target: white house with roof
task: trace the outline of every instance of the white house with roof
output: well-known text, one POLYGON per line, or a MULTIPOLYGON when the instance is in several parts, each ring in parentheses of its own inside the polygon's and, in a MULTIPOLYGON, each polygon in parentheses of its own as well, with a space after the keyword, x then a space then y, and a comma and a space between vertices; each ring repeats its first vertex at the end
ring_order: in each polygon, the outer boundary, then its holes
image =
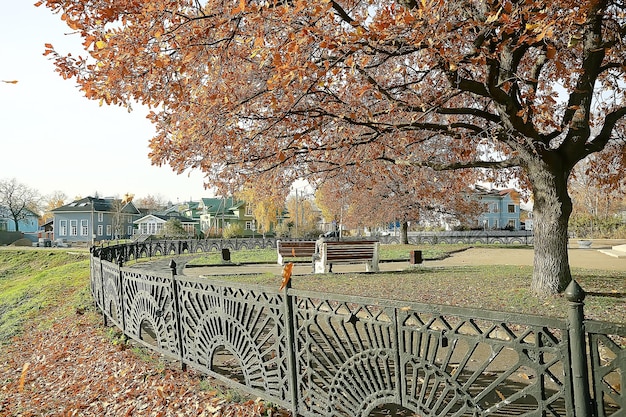
POLYGON ((161 234, 168 220, 174 219, 179 221, 184 230, 188 233, 189 236, 194 236, 196 232, 198 221, 188 217, 179 215, 175 213, 161 214, 151 213, 134 221, 135 226, 135 234, 142 236, 155 236, 161 234))

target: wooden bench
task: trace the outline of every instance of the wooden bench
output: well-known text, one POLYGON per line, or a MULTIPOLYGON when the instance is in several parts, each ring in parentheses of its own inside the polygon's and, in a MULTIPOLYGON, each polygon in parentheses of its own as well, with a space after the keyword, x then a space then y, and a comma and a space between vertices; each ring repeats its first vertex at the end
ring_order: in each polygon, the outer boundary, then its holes
POLYGON ((317 257, 314 261, 314 273, 324 273, 328 272, 327 266, 333 264, 344 264, 365 263, 366 267, 366 272, 379 272, 379 241, 329 241, 327 242, 319 242, 318 245, 317 257))
POLYGON ((310 261, 316 250, 316 241, 285 241, 277 240, 278 264, 280 265, 284 265, 284 258, 306 258, 310 261))

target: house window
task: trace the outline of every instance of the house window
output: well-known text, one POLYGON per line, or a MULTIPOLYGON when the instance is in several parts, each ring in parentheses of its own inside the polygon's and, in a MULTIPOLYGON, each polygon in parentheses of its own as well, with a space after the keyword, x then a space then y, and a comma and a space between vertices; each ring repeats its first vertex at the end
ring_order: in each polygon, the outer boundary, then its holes
POLYGON ((8 229, 8 222, 5 220, 0 220, 0 231, 7 231, 8 229))
POLYGON ((251 230, 252 228, 252 221, 246 221, 245 226, 245 230, 251 230))
POLYGON ((509 204, 508 207, 508 213, 515 213, 515 205, 511 204, 509 204))
POLYGON ((103 222, 103 214, 104 213, 100 212, 98 214, 98 222, 103 222))
POLYGON ((102 236, 103 232, 103 225, 98 225, 97 228, 97 234, 100 236, 102 236))
POLYGON ((250 205, 249 204, 246 208, 246 216, 252 216, 252 206, 250 205))
POLYGON ((499 221, 498 219, 494 219, 493 229, 494 227, 494 229, 498 229, 499 227, 499 221))
POLYGON ((59 230, 59 235, 62 236, 66 236, 67 234, 67 220, 62 220, 60 221, 59 230))
POLYGON ((70 236, 77 236, 78 234, 78 224, 77 220, 70 220, 70 236))
POLYGON ((514 230, 516 227, 516 220, 514 219, 509 219, 507 224, 507 228, 514 230))
POLYGON ((111 234, 112 229, 110 224, 108 225, 106 225, 106 235, 108 236, 112 235, 111 234))
POLYGON ((128 226, 127 229, 127 234, 128 236, 132 235, 132 226, 128 226))
POLYGON ((88 221, 86 220, 81 220, 81 236, 87 236, 88 234, 88 221))

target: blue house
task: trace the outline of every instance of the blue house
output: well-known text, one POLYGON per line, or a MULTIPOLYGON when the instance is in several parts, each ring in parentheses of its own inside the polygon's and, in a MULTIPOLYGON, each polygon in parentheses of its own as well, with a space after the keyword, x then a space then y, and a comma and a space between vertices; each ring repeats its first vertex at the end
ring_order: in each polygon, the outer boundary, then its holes
POLYGON ((129 238, 133 236, 134 221, 142 215, 132 202, 126 199, 86 197, 52 210, 54 217, 54 238, 62 240, 69 243, 74 242, 93 243, 97 241, 129 238))
POLYGON ((514 189, 502 189, 504 190, 491 189, 476 185, 473 197, 485 205, 486 210, 478 217, 478 228, 485 230, 520 230, 521 226, 520 219, 520 193, 514 189))
MULTIPOLYGON (((20 219, 18 219, 18 231, 27 234, 36 234, 39 228, 38 224, 39 216, 35 213, 27 209, 24 210, 20 219)), ((8 208, 0 206, 0 231, 7 231, 12 232, 16 231, 15 221, 8 208)))

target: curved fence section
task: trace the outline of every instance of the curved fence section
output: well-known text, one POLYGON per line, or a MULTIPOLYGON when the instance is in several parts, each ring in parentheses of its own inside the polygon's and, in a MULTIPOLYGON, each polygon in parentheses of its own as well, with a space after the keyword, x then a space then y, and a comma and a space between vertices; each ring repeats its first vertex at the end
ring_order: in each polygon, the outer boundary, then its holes
MULTIPOLYGON (((626 409, 623 389, 626 357, 623 342, 626 332, 623 325, 594 322, 572 323, 565 320, 389 300, 342 296, 287 288, 283 290, 179 276, 174 265, 170 276, 147 274, 110 261, 137 253, 136 247, 92 251, 91 280, 92 294, 106 321, 113 323, 132 339, 233 386, 264 398, 303 416, 375 416, 378 410, 393 405, 423 416, 494 416, 498 415, 559 416, 620 416, 626 409), (580 340, 572 340, 571 327, 586 325, 588 378, 576 374, 572 357, 580 340)), ((164 243, 159 248, 196 251, 199 246, 164 243)))

